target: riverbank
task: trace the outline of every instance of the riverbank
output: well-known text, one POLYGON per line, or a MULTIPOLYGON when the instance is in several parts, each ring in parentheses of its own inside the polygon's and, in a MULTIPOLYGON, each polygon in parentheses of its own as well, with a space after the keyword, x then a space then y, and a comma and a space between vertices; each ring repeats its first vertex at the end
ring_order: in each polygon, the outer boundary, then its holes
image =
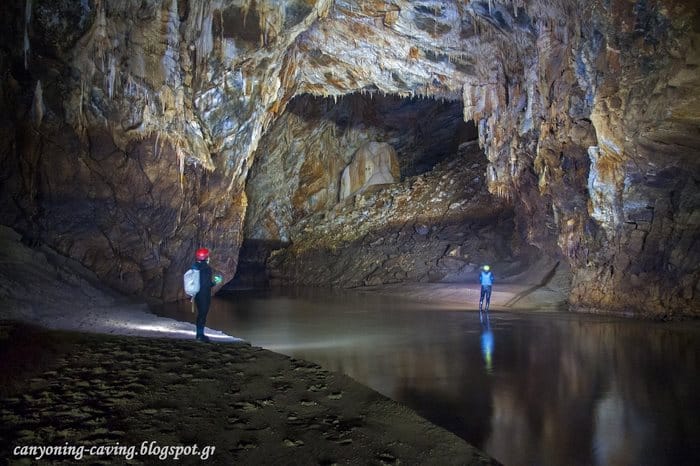
POLYGON ((148 314, 146 305, 131 301, 101 286, 95 277, 75 263, 42 246, 26 247, 14 231, 0 226, 0 439, 0 458, 20 464, 32 464, 47 452, 33 447, 59 447, 40 460, 73 462, 81 457, 96 464, 146 464, 158 459, 178 460, 188 464, 205 460, 218 464, 495 464, 492 460, 455 435, 426 421, 414 412, 343 375, 323 370, 320 366, 254 347, 235 337, 207 329, 215 344, 196 343, 192 324, 148 314))
POLYGON ((90 462, 144 464, 159 459, 175 460, 176 451, 162 451, 163 447, 178 446, 185 450, 179 457, 186 465, 204 460, 216 464, 493 464, 487 457, 456 436, 428 422, 411 411, 340 374, 329 372, 314 364, 284 356, 242 343, 220 344, 199 344, 190 340, 117 336, 46 330, 22 324, 4 323, 0 327, 0 348, 3 379, 0 388, 0 436, 5 439, 0 457, 10 460, 35 459, 42 454, 24 455, 27 446, 63 446, 65 455, 50 455, 41 459, 75 461, 79 453, 90 462), (109 456, 107 448, 122 447, 109 456))

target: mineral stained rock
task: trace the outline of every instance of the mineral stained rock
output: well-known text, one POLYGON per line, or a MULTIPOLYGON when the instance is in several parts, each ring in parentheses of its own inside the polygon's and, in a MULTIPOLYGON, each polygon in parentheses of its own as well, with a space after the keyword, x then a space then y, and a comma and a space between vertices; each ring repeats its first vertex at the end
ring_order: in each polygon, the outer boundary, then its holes
MULTIPOLYGON (((68 1, 10 0, 1 5, 0 112, 1 213, 3 221, 79 260, 107 283, 124 291, 164 300, 181 297, 180 277, 195 248, 204 244, 214 251, 214 264, 229 280, 235 272, 249 201, 245 183, 267 135, 290 119, 287 107, 298 95, 338 98, 351 94, 440 99, 460 104, 464 120, 474 122, 487 164, 483 175, 489 192, 513 208, 513 232, 528 245, 568 261, 574 274, 570 301, 576 308, 661 315, 700 314, 700 230, 698 177, 700 161, 700 15, 697 3, 668 0, 558 0, 420 1, 308 0, 256 1, 238 0, 68 1)), ((267 208, 256 208, 250 229, 286 237, 303 218, 334 209, 338 175, 361 144, 371 140, 392 143, 402 166, 403 149, 389 140, 368 138, 322 157, 288 156, 299 177, 318 180, 279 205, 279 218, 267 208)), ((304 153, 305 137, 297 133, 288 143, 304 153)), ((337 125, 316 120, 307 127, 334 130, 337 125)))
POLYGON ((343 200, 354 194, 359 193, 374 185, 391 184, 399 180, 400 176, 399 164, 396 152, 390 144, 371 141, 358 148, 351 163, 342 171, 339 198, 343 200))

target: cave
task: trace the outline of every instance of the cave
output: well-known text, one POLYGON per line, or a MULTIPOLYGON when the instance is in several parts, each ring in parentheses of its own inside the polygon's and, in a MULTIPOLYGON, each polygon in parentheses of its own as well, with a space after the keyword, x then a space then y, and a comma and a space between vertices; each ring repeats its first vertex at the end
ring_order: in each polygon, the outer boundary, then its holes
MULTIPOLYGON (((360 135, 349 119, 365 118, 365 126, 379 128, 371 119, 383 119, 385 135, 364 133, 366 140, 385 138, 399 155, 402 181, 429 168, 407 145, 429 143, 428 119, 437 126, 441 113, 426 102, 462 109, 460 131, 475 131, 486 161, 483 176, 488 192, 514 212, 517 251, 532 248, 571 271, 567 305, 573 310, 669 318, 678 315, 697 315, 698 297, 696 74, 697 60, 694 9, 684 15, 657 2, 584 8, 586 14, 573 23, 566 22, 576 3, 524 5, 519 2, 421 3, 411 6, 318 2, 313 6, 289 0, 278 7, 237 2, 214 8, 180 2, 143 4, 125 16, 118 5, 56 5, 15 2, 6 6, 3 101, 4 119, 2 212, 5 223, 87 266, 106 284, 124 293, 158 301, 183 299, 180 276, 198 244, 215 248, 226 283, 234 277, 243 239, 269 239, 257 228, 291 228, 288 219, 330 202, 312 184, 293 192, 293 212, 268 210, 264 227, 256 220, 258 199, 249 199, 251 168, 268 164, 276 144, 333 143, 332 138, 360 135), (412 105, 416 111, 404 110, 409 137, 391 135, 393 115, 412 105), (320 119, 303 134, 288 124, 295 118, 320 119)), ((349 139, 338 160, 307 161, 300 174, 314 177, 314 170, 340 170, 334 163, 348 163, 358 141, 349 139)), ((433 130, 434 142, 453 143, 455 135, 441 137, 433 130)))
POLYGON ((525 268, 529 261, 527 246, 514 257, 513 246, 520 243, 515 233, 513 209, 487 192, 485 174, 487 158, 478 145, 478 132, 473 122, 463 122, 461 102, 418 98, 402 98, 370 91, 333 99, 302 95, 290 101, 286 112, 261 140, 246 183, 248 206, 236 277, 223 290, 238 289, 274 284, 342 287, 346 288, 404 282, 459 282, 474 273, 480 263, 502 263, 512 276, 516 268, 525 268), (390 146, 396 172, 378 180, 374 171, 365 176, 364 169, 375 170, 374 158, 380 157, 390 146), (344 171, 358 155, 366 153, 369 158, 354 179, 343 185, 344 171), (335 259, 330 267, 326 258, 331 248, 335 259), (352 231, 340 231, 340 223, 351 226, 352 231), (365 152, 367 147, 375 147, 375 153, 365 152))
MULTIPOLYGON (((700 12, 697 3, 668 0, 389 0, 205 0, 82 1, 8 0, 0 8, 0 110, 0 258, 0 352, 18 360, 6 369, 23 377, 25 390, 36 373, 80 362, 59 357, 84 340, 90 358, 101 358, 99 339, 41 332, 73 330, 148 336, 191 334, 189 299, 182 281, 201 247, 210 251, 215 302, 240 299, 241 325, 254 320, 249 292, 275 298, 287 289, 355 304, 356 296, 391 297, 386 312, 400 322, 417 314, 394 312, 392 299, 409 299, 460 314, 457 327, 481 332, 483 348, 490 347, 481 311, 479 277, 487 264, 494 273, 494 311, 544 332, 562 357, 547 363, 561 366, 562 387, 576 378, 568 366, 588 355, 606 361, 616 352, 597 351, 580 329, 609 318, 615 330, 591 332, 612 345, 617 335, 631 347, 645 338, 612 318, 682 333, 652 346, 681 352, 679 366, 691 367, 700 307, 700 12), (35 345, 44 336, 52 343, 42 352, 18 355, 16 345, 35 345), (181 321, 165 323, 142 310, 169 308, 181 321), (556 320, 542 325, 541 314, 583 323, 573 331, 556 320), (481 320, 467 323, 474 310, 481 320)), ((442 396, 428 418, 486 449, 490 435, 471 418, 449 415, 456 407, 490 416, 490 409, 449 394, 442 396)), ((333 455, 313 460, 328 465, 342 456, 342 437, 363 422, 350 415, 335 423, 328 417, 314 424, 335 426, 333 455)), ((355 444, 366 462, 390 463, 436 452, 426 446, 399 454, 355 444)), ((419 411, 433 396, 412 386, 392 392, 419 411)), ((511 350, 512 378, 527 379, 526 367, 542 370, 539 362, 525 363, 511 350)), ((698 453, 683 443, 679 457, 653 457, 674 464, 692 464, 698 453)), ((486 391, 491 387, 491 349, 483 351, 488 369, 474 385, 486 391)), ((243 435, 228 460, 254 454, 252 443, 243 435)), ((606 398, 596 406, 596 422, 603 422, 617 400, 606 398)), ((512 330, 504 316, 500 335, 523 342, 532 336, 512 330)), ((316 370, 286 353, 291 374, 316 370)), ((176 380, 167 360, 153 384, 176 380)), ((0 396, 16 391, 12 375, 0 380, 0 396)), ((480 456, 458 442, 449 444, 470 458, 475 464, 480 456)), ((237 410, 260 409, 273 403, 262 397, 237 410)), ((127 340, 107 344, 127 360, 127 340)), ((340 384, 321 403, 333 403, 348 386, 340 384)), ((161 342, 157 356, 187 348, 161 342)), ((284 437, 278 444, 297 449, 305 442, 284 437)), ((410 322, 424 328, 438 327, 437 318, 410 322)), ((619 371, 647 374, 637 361, 619 371)), ((523 424, 543 430, 539 413, 523 424)), ((682 432, 698 432, 696 424, 684 418, 682 432)), ((148 392, 132 377, 134 398, 148 392)), ((682 379, 669 384, 685 401, 682 379)), ((273 386, 279 393, 292 384, 294 376, 273 386)), ((227 370, 242 362, 232 348, 227 370)), ((153 343, 139 343, 137 353, 148 354, 153 343)), ((599 386, 593 364, 581 363, 599 386)), ((531 346, 546 353, 549 343, 535 341, 531 346)), ((585 438, 606 437, 590 426, 585 438)), ((423 354, 409 348, 410 360, 422 360, 423 354)), ((154 409, 181 409, 164 401, 154 409)), ((9 407, 0 419, 18 419, 9 407)), ((64 438, 45 434, 41 439, 64 442, 64 438)), ((228 418, 239 429, 240 412, 228 418)), ((566 459, 550 457, 550 464, 566 464, 566 459)), ((582 388, 581 399, 598 396, 582 388)), ((223 342, 237 338, 218 331, 223 342)))

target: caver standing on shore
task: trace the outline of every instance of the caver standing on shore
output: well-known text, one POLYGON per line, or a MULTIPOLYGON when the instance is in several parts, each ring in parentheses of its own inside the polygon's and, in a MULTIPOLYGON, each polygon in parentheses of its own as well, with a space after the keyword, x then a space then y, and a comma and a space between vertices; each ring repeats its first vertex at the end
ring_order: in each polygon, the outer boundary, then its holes
POLYGON ((209 338, 204 333, 205 325, 211 302, 211 288, 222 281, 222 277, 217 274, 214 275, 209 263, 209 250, 205 248, 198 248, 195 254, 196 261, 191 268, 199 271, 200 288, 194 298, 197 309, 196 326, 196 340, 208 342, 209 338))
POLYGON ((484 265, 480 274, 481 294, 480 292, 479 310, 481 314, 483 308, 484 300, 486 301, 485 307, 486 313, 489 310, 492 287, 494 281, 494 277, 489 265, 484 265))

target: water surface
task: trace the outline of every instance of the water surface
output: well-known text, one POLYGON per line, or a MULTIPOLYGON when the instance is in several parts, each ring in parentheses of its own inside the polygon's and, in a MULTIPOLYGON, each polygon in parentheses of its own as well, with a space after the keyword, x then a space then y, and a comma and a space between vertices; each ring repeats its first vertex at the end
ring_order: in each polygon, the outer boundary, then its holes
MULTIPOLYGON (((207 325, 277 352, 318 363, 326 369, 341 372, 414 410, 508 465, 700 465, 700 395, 698 371, 700 367, 700 328, 697 323, 665 324, 586 315, 491 312, 488 323, 480 321, 478 312, 367 294, 321 290, 280 290, 267 292, 241 292, 214 299, 207 325)), ((189 303, 155 310, 158 314, 193 321, 189 303)))

